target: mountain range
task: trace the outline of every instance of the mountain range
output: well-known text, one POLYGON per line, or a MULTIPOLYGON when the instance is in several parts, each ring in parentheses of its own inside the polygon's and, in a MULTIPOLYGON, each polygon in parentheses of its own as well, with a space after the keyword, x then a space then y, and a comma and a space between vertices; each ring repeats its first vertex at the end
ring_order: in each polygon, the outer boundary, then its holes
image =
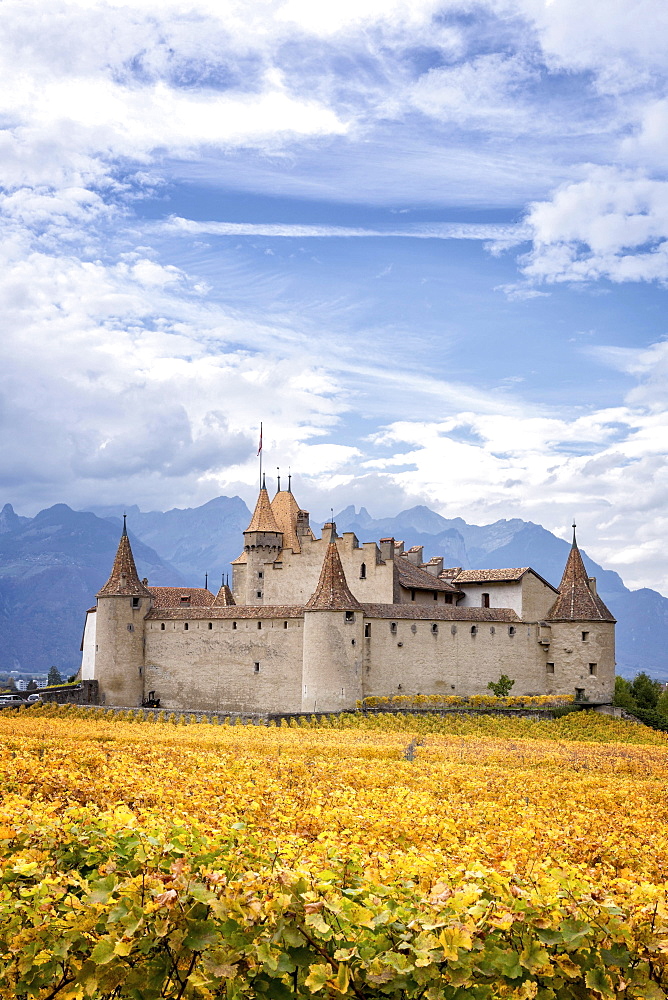
MULTIPOLYGON (((214 593, 242 547, 242 533, 250 521, 250 511, 239 497, 218 497, 199 507, 145 512, 134 506, 100 506, 79 512, 59 503, 30 518, 17 515, 9 503, 0 512, 0 671, 46 673, 52 664, 66 675, 77 670, 84 614, 109 575, 118 541, 124 511, 140 577, 146 576, 153 585, 204 586, 206 573, 214 593)), ((389 518, 374 519, 366 509, 349 506, 335 516, 338 532, 354 531, 362 542, 389 536, 404 540, 406 547, 423 544, 425 556, 444 555, 445 565, 476 569, 530 565, 555 587, 559 583, 570 545, 537 524, 518 519, 500 520, 488 525, 470 525, 461 518, 447 519, 425 506, 417 506, 389 518)), ((627 677, 643 669, 656 678, 668 681, 668 600, 652 589, 629 590, 618 575, 597 565, 582 551, 588 573, 596 578, 599 593, 617 619, 617 670, 627 677)))

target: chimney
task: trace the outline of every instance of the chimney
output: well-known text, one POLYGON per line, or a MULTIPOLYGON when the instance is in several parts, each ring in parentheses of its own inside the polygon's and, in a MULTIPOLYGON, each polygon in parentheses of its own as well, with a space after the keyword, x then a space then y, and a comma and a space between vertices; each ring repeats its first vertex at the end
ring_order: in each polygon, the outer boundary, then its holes
POLYGON ((409 561, 416 566, 421 566, 423 559, 423 546, 413 546, 406 552, 409 561))
POLYGON ((379 539, 380 558, 385 561, 390 561, 394 559, 395 542, 393 537, 379 539))
POLYGON ((300 510, 297 512, 296 531, 298 537, 310 534, 309 511, 300 510))
POLYGON ((588 577, 588 582, 589 588, 592 594, 596 596, 597 594, 597 584, 596 577, 588 577))
POLYGON ((443 570, 443 557, 432 557, 429 562, 423 565, 423 568, 433 576, 438 577, 443 570))

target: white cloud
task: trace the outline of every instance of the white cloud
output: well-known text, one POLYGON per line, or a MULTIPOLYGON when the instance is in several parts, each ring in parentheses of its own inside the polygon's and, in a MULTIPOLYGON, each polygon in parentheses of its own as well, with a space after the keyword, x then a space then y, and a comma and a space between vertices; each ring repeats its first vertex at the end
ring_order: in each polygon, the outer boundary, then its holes
POLYGON ((351 227, 331 225, 296 224, 240 223, 213 221, 201 222, 177 217, 173 217, 158 227, 190 235, 251 236, 302 238, 317 238, 406 237, 424 239, 455 239, 492 240, 505 245, 512 245, 526 240, 531 233, 526 226, 511 224, 487 224, 441 223, 407 224, 400 227, 351 227))
POLYGON ((531 206, 526 222, 533 232, 533 250, 525 257, 524 274, 537 281, 597 280, 603 277, 616 282, 668 280, 668 182, 630 174, 613 168, 591 169, 587 179, 562 186, 549 201, 536 203, 531 206))

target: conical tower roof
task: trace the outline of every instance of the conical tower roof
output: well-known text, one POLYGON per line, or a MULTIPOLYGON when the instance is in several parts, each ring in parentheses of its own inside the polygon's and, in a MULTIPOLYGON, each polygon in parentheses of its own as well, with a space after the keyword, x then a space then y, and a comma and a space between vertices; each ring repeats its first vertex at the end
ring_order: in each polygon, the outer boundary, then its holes
POLYGON ((124 514, 124 525, 110 577, 104 587, 98 592, 97 597, 110 596, 139 596, 152 597, 151 593, 141 582, 138 576, 134 559, 126 527, 124 514))
POLYGON ((573 543, 567 560, 559 590, 559 596, 546 616, 546 620, 557 621, 602 621, 615 622, 614 618, 601 599, 591 590, 586 570, 575 538, 575 525, 573 525, 573 543))
POLYGON ((297 553, 301 552, 301 548, 296 530, 297 524, 297 518, 300 508, 291 491, 283 490, 278 491, 271 502, 271 509, 279 529, 283 535, 283 548, 290 548, 297 553))
POLYGON ((256 531, 265 532, 281 533, 273 513, 270 500, 266 489, 263 485, 260 491, 253 516, 246 532, 256 531))
POLYGON ((350 591, 347 582, 334 537, 327 548, 318 584, 314 593, 305 606, 305 610, 362 610, 361 605, 350 591))
POLYGON ((221 607, 228 607, 235 606, 236 603, 230 588, 227 584, 223 584, 218 592, 214 601, 212 607, 216 608, 221 607))

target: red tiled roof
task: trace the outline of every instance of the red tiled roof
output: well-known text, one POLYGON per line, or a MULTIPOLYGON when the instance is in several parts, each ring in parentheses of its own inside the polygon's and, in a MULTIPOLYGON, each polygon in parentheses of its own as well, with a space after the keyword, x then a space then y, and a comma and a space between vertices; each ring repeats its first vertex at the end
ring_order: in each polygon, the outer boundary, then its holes
POLYGON ((247 532, 254 531, 280 533, 280 529, 276 522, 272 509, 267 490, 263 487, 260 491, 256 505, 250 524, 246 530, 247 532))
POLYGON ((127 533, 124 527, 118 547, 110 577, 102 589, 98 592, 97 597, 116 596, 150 596, 150 592, 139 580, 131 547, 127 533))
POLYGON ((484 569, 470 570, 460 570, 456 577, 456 583, 476 583, 499 582, 513 582, 521 579, 525 573, 529 571, 530 567, 521 567, 518 568, 484 569))
POLYGON ((146 620, 209 620, 252 619, 265 620, 299 618, 303 617, 304 606, 242 606, 224 607, 212 605, 208 608, 198 607, 187 607, 153 608, 146 616, 146 620))
POLYGON ((347 610, 360 609, 360 604, 349 589, 336 544, 333 539, 328 545, 325 555, 318 584, 314 593, 305 606, 306 610, 347 610))
POLYGON ((431 607, 412 604, 363 604, 362 609, 366 618, 434 620, 452 621, 517 623, 520 619, 514 610, 505 608, 484 608, 458 607, 451 605, 441 605, 437 607, 431 607))
POLYGON ((444 580, 411 563, 405 555, 399 555, 395 561, 400 583, 404 588, 454 593, 458 592, 456 587, 444 580))
POLYGON ((574 537, 572 547, 567 560, 559 590, 557 599, 545 618, 550 621, 602 621, 615 622, 614 618, 601 599, 590 589, 587 573, 574 537))
POLYGON ((151 587, 150 592, 153 597, 153 609, 168 609, 177 607, 196 608, 194 607, 209 608, 214 602, 214 595, 206 588, 172 587, 151 587))
POLYGON ((235 601, 232 593, 228 585, 224 584, 220 589, 213 602, 213 607, 231 607, 235 606, 235 601))

